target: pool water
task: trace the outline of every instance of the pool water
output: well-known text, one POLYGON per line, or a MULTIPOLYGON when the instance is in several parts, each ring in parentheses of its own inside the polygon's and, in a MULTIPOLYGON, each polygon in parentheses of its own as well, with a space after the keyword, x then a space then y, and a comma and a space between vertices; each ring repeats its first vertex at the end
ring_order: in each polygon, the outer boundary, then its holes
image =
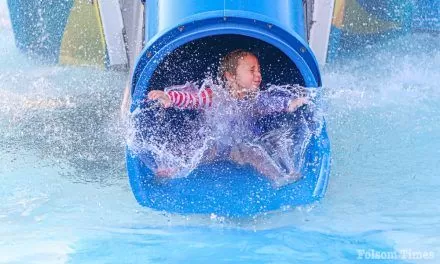
POLYGON ((125 144, 124 123, 120 117, 119 109, 126 80, 126 74, 92 68, 43 65, 28 58, 15 48, 12 31, 5 15, 0 13, 0 200, 0 263, 311 263, 316 262, 339 263, 373 262, 388 263, 438 263, 440 259, 440 126, 440 59, 439 36, 424 34, 406 35, 375 46, 370 46, 352 58, 346 58, 325 66, 323 74, 326 119, 332 146, 332 171, 327 196, 318 204, 242 219, 227 219, 211 215, 175 215, 140 207, 132 195, 125 170, 124 149, 125 144))

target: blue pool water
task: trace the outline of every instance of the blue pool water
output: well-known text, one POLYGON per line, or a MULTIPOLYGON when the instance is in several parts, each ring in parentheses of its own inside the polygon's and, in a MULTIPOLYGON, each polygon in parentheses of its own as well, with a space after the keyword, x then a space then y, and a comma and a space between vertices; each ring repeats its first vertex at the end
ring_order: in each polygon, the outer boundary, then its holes
POLYGON ((248 219, 225 219, 210 215, 173 215, 140 207, 132 196, 124 165, 124 125, 119 116, 119 107, 126 78, 123 73, 102 71, 98 69, 41 65, 27 58, 15 48, 12 33, 4 11, 5 3, 0 3, 0 124, 0 263, 267 263, 352 263, 368 261, 372 263, 440 263, 440 88, 440 59, 439 36, 417 34, 401 37, 376 46, 368 47, 354 58, 345 59, 326 66, 323 71, 328 129, 332 145, 332 175, 326 197, 317 205, 275 212, 248 219), (374 252, 384 253, 381 260, 368 260, 374 252), (391 253, 403 251, 411 255, 395 257, 391 253), (427 253, 422 259, 418 252, 427 253))

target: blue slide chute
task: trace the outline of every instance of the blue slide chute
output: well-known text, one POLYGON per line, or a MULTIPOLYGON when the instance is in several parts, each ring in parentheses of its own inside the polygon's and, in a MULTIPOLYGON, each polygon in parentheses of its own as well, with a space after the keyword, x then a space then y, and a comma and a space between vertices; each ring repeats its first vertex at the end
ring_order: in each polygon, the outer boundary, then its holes
MULTIPOLYGON (((177 1, 165 0, 147 0, 145 4, 145 35, 146 45, 138 59, 133 73, 131 90, 132 96, 131 112, 145 107, 145 97, 150 89, 156 89, 205 78, 207 69, 215 69, 219 59, 230 51, 240 48, 250 50, 257 54, 260 61, 264 84, 298 84, 305 87, 321 87, 321 79, 318 65, 306 41, 303 6, 302 1, 286 0, 239 1, 231 0, 220 1, 182 0, 177 1)), ((319 200, 325 193, 328 181, 330 162, 330 148, 324 120, 318 130, 310 139, 304 155, 306 161, 302 170, 303 178, 297 182, 275 189, 267 179, 250 166, 239 165, 231 161, 220 161, 199 165, 188 177, 157 181, 152 171, 129 146, 126 153, 128 174, 134 195, 140 204, 155 209, 179 213, 210 213, 233 217, 248 216, 289 206, 303 205, 319 200)), ((138 123, 147 126, 155 120, 143 117, 138 123)), ((272 117, 273 121, 278 118, 290 122, 285 116, 272 117)), ((310 111, 305 110, 304 115, 310 115, 310 111)), ((175 115, 185 114, 184 110, 175 115)))

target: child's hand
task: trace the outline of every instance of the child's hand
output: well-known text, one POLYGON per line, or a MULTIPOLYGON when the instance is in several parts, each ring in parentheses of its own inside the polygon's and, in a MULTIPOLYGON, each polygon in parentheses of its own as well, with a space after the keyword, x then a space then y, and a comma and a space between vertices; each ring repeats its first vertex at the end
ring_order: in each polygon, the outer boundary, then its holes
POLYGON ((305 104, 309 103, 309 99, 306 97, 302 97, 300 98, 299 98, 292 100, 289 102, 287 111, 289 112, 293 112, 297 110, 297 109, 305 104))
POLYGON ((164 108, 168 108, 172 106, 172 103, 169 97, 164 91, 158 90, 153 90, 148 93, 148 99, 153 100, 157 100, 164 108))

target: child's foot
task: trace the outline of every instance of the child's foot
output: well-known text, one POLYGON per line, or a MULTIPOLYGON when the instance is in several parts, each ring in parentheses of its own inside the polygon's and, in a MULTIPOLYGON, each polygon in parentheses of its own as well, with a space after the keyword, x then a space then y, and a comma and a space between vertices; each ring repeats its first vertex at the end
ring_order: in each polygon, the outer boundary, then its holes
POLYGON ((296 172, 292 172, 288 175, 285 175, 276 177, 274 178, 270 178, 273 180, 272 184, 274 188, 280 188, 284 186, 295 182, 301 179, 302 177, 300 173, 296 172))
POLYGON ((192 172, 193 168, 182 168, 172 167, 170 168, 160 168, 156 169, 155 175, 157 179, 162 179, 173 178, 173 179, 186 177, 187 176, 192 172))
POLYGON ((158 168, 156 171, 156 176, 163 178, 165 178, 172 177, 177 171, 177 169, 175 168, 158 168))

